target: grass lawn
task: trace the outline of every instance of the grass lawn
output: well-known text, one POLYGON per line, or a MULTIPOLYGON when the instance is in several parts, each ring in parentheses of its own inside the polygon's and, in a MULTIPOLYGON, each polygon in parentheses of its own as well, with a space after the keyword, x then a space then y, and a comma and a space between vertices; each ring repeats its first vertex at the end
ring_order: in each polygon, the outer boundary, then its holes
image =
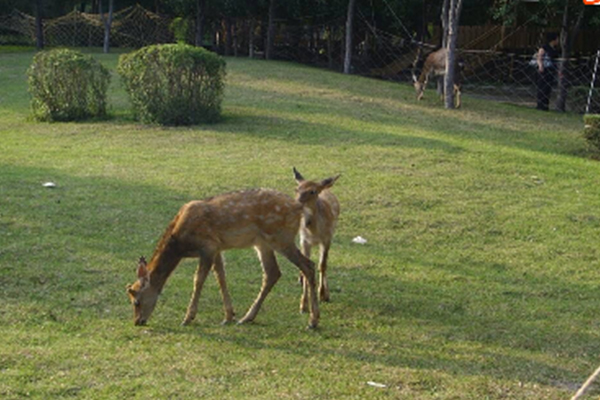
MULTIPOLYGON (((600 165, 586 150, 581 116, 546 113, 464 97, 461 111, 445 111, 432 89, 418 105, 411 86, 344 75, 287 63, 228 58, 228 78, 221 124, 176 128, 140 125, 131 119, 127 97, 115 73, 110 90, 111 120, 85 123, 34 123, 29 116, 26 74, 33 52, 0 52, 0 385, 1 399, 91 398, 340 399, 567 399, 597 366, 600 350, 599 277, 600 209, 600 165), (283 275, 253 324, 221 326, 222 308, 216 281, 210 276, 202 295, 198 317, 191 326, 180 327, 191 291, 196 260, 185 260, 170 278, 147 327, 135 327, 124 285, 134 282, 137 257, 150 254, 166 226, 183 202, 241 188, 268 187, 294 194, 293 165, 311 180, 342 173, 334 189, 343 209, 330 258, 331 303, 321 305, 321 324, 316 331, 306 330, 307 317, 298 313, 300 291, 297 268, 280 257, 283 275), (365 246, 351 243, 358 234, 369 241, 365 246), (41 187, 47 180, 57 183, 55 190, 41 187)), ((257 257, 251 249, 226 252, 228 281, 237 315, 242 316, 258 292, 262 277, 257 257)), ((114 72, 118 55, 94 54, 114 72)))

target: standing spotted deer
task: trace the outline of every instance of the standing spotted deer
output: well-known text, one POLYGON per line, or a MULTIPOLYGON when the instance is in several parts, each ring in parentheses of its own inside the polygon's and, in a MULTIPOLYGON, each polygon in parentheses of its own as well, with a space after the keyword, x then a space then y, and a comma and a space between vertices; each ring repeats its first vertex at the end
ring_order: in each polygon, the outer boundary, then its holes
MULTIPOLYGON (((447 49, 441 48, 429 54, 426 58, 421 72, 418 78, 413 70, 412 76, 417 97, 417 100, 421 100, 423 97, 425 89, 429 80, 432 76, 437 77, 441 77, 445 75, 446 67, 446 63, 447 49)), ((455 69, 454 84, 455 106, 456 108, 460 108, 461 104, 461 78, 460 73, 461 67, 460 63, 455 69)))
POLYGON ((170 223, 159 242, 149 263, 141 259, 138 268, 138 280, 126 289, 134 310, 134 325, 145 325, 154 310, 158 298, 167 280, 183 257, 199 257, 200 261, 194 280, 194 288, 183 324, 190 324, 196 316, 201 289, 212 267, 219 283, 225 310, 225 322, 233 321, 233 309, 226 285, 222 252, 229 249, 255 247, 263 267, 263 280, 261 289, 255 301, 239 323, 253 321, 266 297, 281 275, 274 252, 280 253, 298 267, 307 283, 309 289, 302 294, 301 305, 310 304, 309 328, 315 328, 319 321, 319 311, 316 293, 314 263, 302 254, 295 244, 295 240, 303 213, 302 205, 285 194, 265 189, 257 189, 224 194, 200 201, 195 201, 185 204, 170 223))
MULTIPOLYGON (((305 207, 300 229, 300 239, 303 254, 309 258, 312 246, 318 245, 320 249, 319 272, 319 296, 321 301, 330 301, 330 294, 326 275, 328 255, 340 211, 339 203, 335 195, 329 190, 334 184, 340 175, 317 182, 307 180, 293 167, 294 176, 298 185, 296 191, 296 200, 305 207)), ((308 305, 305 301, 301 306, 302 311, 307 311, 308 305)), ((308 290, 306 281, 302 279, 304 293, 308 290)), ((306 300, 306 294, 302 296, 306 300)))

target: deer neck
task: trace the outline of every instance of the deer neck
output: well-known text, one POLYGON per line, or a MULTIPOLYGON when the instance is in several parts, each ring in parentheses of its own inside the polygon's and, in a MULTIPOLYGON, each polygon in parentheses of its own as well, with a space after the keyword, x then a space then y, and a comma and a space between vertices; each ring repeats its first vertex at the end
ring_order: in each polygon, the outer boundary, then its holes
POLYGON ((177 217, 169 226, 160 240, 148 265, 148 269, 150 280, 150 284, 160 292, 170 275, 183 257, 177 245, 177 241, 173 235, 172 236, 173 227, 177 219, 177 217))
POLYGON ((318 198, 303 204, 303 224, 305 228, 310 229, 314 228, 316 220, 317 219, 321 201, 318 198))

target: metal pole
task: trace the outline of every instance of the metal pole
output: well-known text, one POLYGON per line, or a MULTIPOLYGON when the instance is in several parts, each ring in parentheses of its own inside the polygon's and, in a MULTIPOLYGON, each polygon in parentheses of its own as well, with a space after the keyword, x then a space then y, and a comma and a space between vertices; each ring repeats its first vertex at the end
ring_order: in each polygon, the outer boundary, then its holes
POLYGON ((590 109, 591 100, 594 88, 597 73, 600 55, 600 48, 597 52, 594 69, 593 71, 591 83, 587 101, 586 110, 586 114, 588 114, 590 109))

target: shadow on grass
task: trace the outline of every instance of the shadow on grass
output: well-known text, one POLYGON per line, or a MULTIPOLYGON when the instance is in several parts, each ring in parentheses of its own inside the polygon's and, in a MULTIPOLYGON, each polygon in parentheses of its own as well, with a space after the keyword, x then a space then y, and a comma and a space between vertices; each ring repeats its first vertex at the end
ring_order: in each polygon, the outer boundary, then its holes
MULTIPOLYGON (((600 351, 593 335, 582 331, 573 332, 551 321, 570 317, 559 307, 567 290, 568 300, 577 307, 579 295, 588 289, 566 284, 559 280, 541 283, 528 279, 517 280, 506 266, 465 260, 460 264, 406 260, 399 249, 395 263, 413 262, 425 269, 451 270, 460 278, 444 285, 436 281, 404 281, 397 272, 382 279, 381 272, 360 266, 335 270, 330 273, 344 290, 334 294, 333 304, 323 306, 321 328, 312 334, 318 338, 299 347, 246 333, 254 331, 271 332, 270 326, 260 324, 241 328, 239 334, 219 335, 204 333, 207 339, 215 341, 227 340, 246 348, 271 348, 300 356, 311 354, 395 367, 443 370, 452 375, 499 375, 505 378, 552 384, 558 379, 575 379, 569 370, 543 362, 537 355, 558 353, 571 358, 600 351), (355 347, 340 346, 345 342, 361 344, 355 347), (545 311, 535 315, 539 307, 550 307, 545 311), (407 325, 417 327, 406 330, 407 325)), ((150 252, 168 222, 186 199, 184 195, 166 189, 96 177, 85 178, 72 176, 50 169, 1 165, 3 176, 0 203, 0 236, 6 244, 0 251, 0 288, 11 304, 44 310, 45 319, 68 324, 72 319, 104 317, 107 306, 130 310, 123 292, 123 286, 134 278, 134 260, 142 253, 150 252), (53 179, 59 186, 55 189, 45 189, 40 184, 53 179), (116 259, 123 261, 118 265, 103 264, 116 259)), ((34 313, 28 316, 32 329, 43 321, 34 313)), ((0 314, 1 319, 10 324, 21 316, 0 314)), ((162 327, 154 327, 155 332, 181 332, 162 327)), ((197 335, 193 326, 184 334, 197 335)), ((383 248, 373 253, 382 255, 383 248)), ((131 324, 128 316, 123 324, 131 324)), ((190 293, 186 285, 185 297, 190 293)))
POLYGON ((117 260, 128 260, 131 267, 122 275, 133 281, 136 259, 142 254, 151 252, 154 244, 164 228, 186 199, 183 195, 165 189, 127 183, 99 177, 76 177, 50 168, 35 168, 1 164, 2 178, 0 186, 0 234, 3 244, 0 250, 0 288, 10 301, 18 303, 32 301, 47 305, 54 303, 64 305, 81 301, 81 307, 102 308, 102 299, 93 299, 86 291, 101 288, 106 294, 106 285, 119 284, 119 297, 126 282, 114 277, 122 272, 121 265, 105 264, 117 260), (53 181, 57 188, 44 188, 41 183, 53 181), (48 266, 59 266, 58 270, 48 266))

